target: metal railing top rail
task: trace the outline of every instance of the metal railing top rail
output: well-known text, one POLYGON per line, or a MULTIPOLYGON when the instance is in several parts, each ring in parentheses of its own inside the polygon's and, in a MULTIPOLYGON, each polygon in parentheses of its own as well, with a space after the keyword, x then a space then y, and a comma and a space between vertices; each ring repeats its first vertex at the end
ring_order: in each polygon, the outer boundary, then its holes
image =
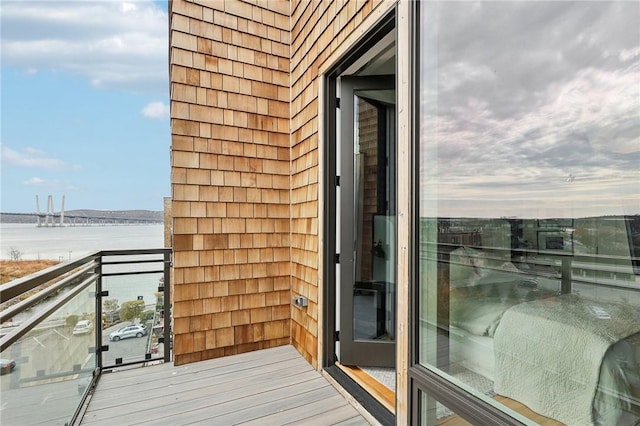
POLYGON ((100 256, 104 257, 125 255, 128 256, 134 255, 157 254, 166 254, 172 252, 172 248, 157 248, 153 249, 137 249, 115 250, 104 250, 99 252, 100 256))
POLYGON ((99 262, 93 260, 85 266, 71 275, 66 277, 55 284, 48 287, 42 290, 30 297, 0 312, 0 323, 7 321, 22 312, 28 309, 37 303, 54 294, 71 284, 75 280, 87 273, 93 273, 99 262))
POLYGON ((45 283, 77 268, 91 261, 95 260, 101 256, 101 252, 94 252, 80 258, 53 266, 25 277, 13 280, 5 284, 0 285, 0 302, 4 302, 32 290, 45 283))

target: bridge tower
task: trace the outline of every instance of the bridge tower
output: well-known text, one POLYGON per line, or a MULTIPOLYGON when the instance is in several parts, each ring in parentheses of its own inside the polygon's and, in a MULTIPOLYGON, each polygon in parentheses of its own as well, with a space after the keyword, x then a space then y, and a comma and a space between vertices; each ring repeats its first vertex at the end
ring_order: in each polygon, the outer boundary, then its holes
POLYGON ((36 195, 36 210, 37 226, 40 227, 42 226, 41 221, 41 216, 39 202, 39 197, 40 196, 36 195))
POLYGON ((60 214, 60 226, 63 226, 64 224, 65 202, 65 195, 63 195, 62 198, 60 214))
POLYGON ((48 194, 47 203, 47 210, 45 214, 40 212, 39 198, 36 194, 36 209, 37 225, 38 227, 47 226, 57 226, 55 225, 64 226, 64 203, 65 197, 63 194, 62 200, 61 211, 59 215, 55 215, 54 209, 53 196, 48 194), (56 223, 56 216, 59 216, 59 224, 56 223))

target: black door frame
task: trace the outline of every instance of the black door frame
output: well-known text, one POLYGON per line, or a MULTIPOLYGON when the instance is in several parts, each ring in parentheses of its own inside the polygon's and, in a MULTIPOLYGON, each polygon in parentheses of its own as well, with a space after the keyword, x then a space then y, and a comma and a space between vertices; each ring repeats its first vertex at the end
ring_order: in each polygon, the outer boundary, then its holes
POLYGON ((337 182, 336 159, 336 136, 337 127, 336 120, 338 104, 337 95, 337 77, 369 50, 387 34, 397 29, 395 6, 390 12, 380 19, 373 29, 365 34, 324 76, 324 90, 321 95, 325 101, 323 112, 324 118, 323 129, 326 136, 322 154, 324 169, 323 181, 324 187, 323 196, 325 201, 322 207, 324 220, 323 240, 323 289, 322 293, 323 307, 321 314, 323 318, 323 326, 321 332, 323 336, 322 355, 322 368, 330 375, 372 415, 384 425, 395 425, 395 416, 378 401, 335 365, 337 361, 336 352, 337 331, 336 316, 336 302, 337 298, 335 282, 336 266, 336 186, 337 182))

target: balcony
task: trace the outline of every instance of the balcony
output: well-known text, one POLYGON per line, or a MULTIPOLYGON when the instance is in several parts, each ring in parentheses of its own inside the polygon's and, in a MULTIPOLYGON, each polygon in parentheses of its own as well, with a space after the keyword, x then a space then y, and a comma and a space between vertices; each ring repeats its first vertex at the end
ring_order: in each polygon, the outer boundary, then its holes
POLYGON ((83 402, 103 372, 111 368, 168 362, 172 359, 169 347, 171 329, 170 306, 170 291, 165 291, 165 284, 170 283, 171 249, 103 251, 93 253, 73 261, 57 265, 32 275, 0 286, 0 299, 3 303, 3 309, 0 313, 0 358, 6 360, 1 379, 2 404, 0 413, 2 424, 71 424, 77 419, 83 402), (130 328, 135 330, 130 334, 117 331, 130 328))
POLYGON ((0 381, 0 424, 7 425, 43 424, 51 425, 150 424, 280 424, 295 423, 314 424, 369 424, 320 373, 316 371, 290 345, 179 366, 173 364, 172 357, 170 277, 171 249, 97 252, 0 286, 0 299, 3 303, 0 319, 0 358, 4 359, 0 381))
POLYGON ((102 376, 82 417, 82 425, 92 426, 122 424, 145 424, 172 425, 181 424, 228 425, 232 424, 263 425, 300 424, 309 425, 365 425, 369 424, 325 378, 305 361, 291 345, 273 348, 179 366, 174 366, 170 363, 142 369, 125 370, 102 376))

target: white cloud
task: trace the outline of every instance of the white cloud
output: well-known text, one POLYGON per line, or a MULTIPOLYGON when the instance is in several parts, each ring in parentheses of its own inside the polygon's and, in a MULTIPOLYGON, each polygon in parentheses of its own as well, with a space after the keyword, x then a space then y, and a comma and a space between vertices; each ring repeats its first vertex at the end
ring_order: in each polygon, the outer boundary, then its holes
POLYGON ((168 35, 167 14, 151 0, 139 0, 126 2, 114 1, 48 1, 4 0, 2 6, 2 65, 32 70, 59 70, 81 75, 91 82, 94 87, 146 92, 165 93, 168 75, 167 56, 168 35))
POLYGON ((151 102, 145 106, 141 111, 142 115, 148 118, 155 119, 164 119, 169 118, 170 111, 169 106, 161 102, 151 102))
POLYGON ((32 177, 22 182, 24 186, 28 186, 42 188, 46 189, 50 191, 76 191, 80 189, 76 186, 56 179, 48 180, 43 179, 39 177, 32 177))
POLYGON ((40 187, 45 185, 45 181, 42 179, 38 177, 33 177, 23 182, 24 185, 31 186, 36 186, 40 187))
POLYGON ((121 5, 121 10, 123 13, 127 13, 131 11, 136 11, 137 9, 136 5, 132 3, 127 2, 123 2, 121 5))
POLYGON ((50 170, 61 171, 76 170, 80 169, 80 166, 71 164, 59 159, 51 157, 42 151, 31 148, 27 148, 20 152, 14 150, 2 144, 1 149, 1 155, 2 163, 22 167, 30 167, 50 170))

